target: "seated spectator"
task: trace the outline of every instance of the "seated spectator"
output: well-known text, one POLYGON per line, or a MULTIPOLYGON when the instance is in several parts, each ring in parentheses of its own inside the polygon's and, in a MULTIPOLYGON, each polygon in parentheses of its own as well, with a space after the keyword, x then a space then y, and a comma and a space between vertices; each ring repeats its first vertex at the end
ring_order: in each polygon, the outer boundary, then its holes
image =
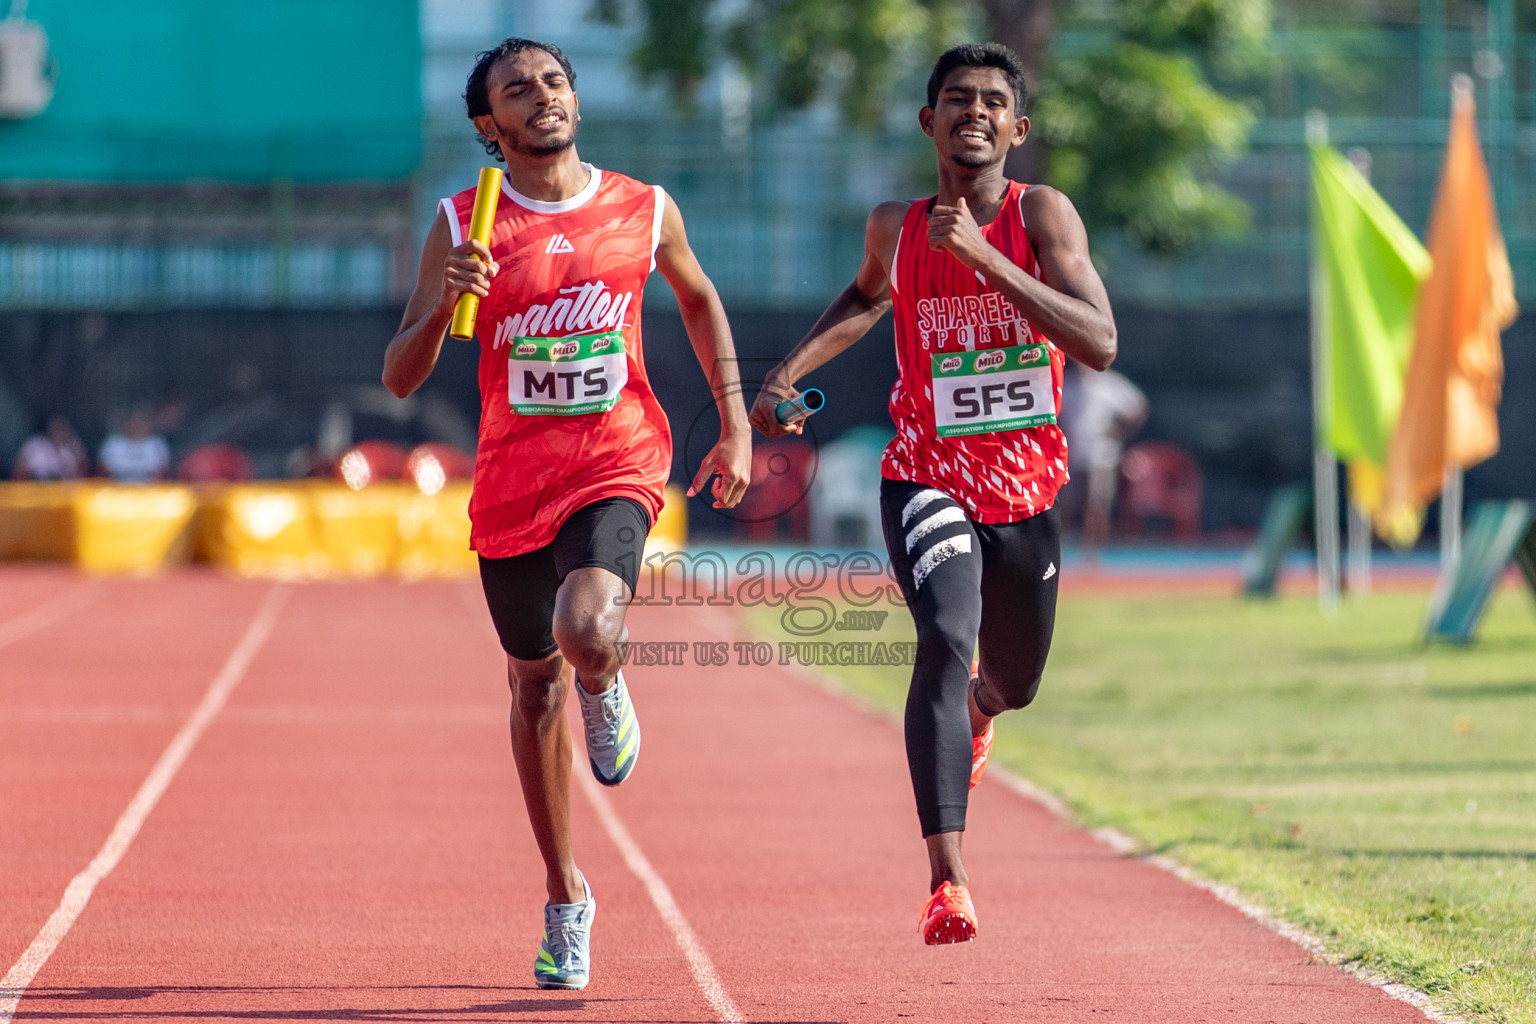
POLYGON ((67 419, 62 415, 49 418, 43 432, 30 437, 22 446, 13 465, 12 477, 19 480, 65 480, 79 478, 85 474, 87 467, 87 456, 83 445, 67 419))
POLYGON ((164 438, 153 433, 150 417, 142 412, 136 412, 128 418, 120 432, 110 435, 103 444, 99 456, 100 467, 105 474, 115 481, 126 483, 142 483, 165 478, 170 468, 170 449, 164 438))

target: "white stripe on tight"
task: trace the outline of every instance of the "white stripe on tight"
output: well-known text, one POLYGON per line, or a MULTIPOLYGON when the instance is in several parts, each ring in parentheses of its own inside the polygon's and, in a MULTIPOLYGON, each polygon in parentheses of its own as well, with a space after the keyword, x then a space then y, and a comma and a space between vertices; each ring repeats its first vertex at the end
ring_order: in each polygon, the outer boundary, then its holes
POLYGON ((909 555, 912 553, 918 541, 923 537, 942 526, 966 521, 965 513, 957 506, 949 505, 936 512, 913 527, 906 537, 906 548, 909 555))
POLYGON ((948 498, 943 492, 931 488, 920 491, 914 495, 903 509, 902 518, 902 527, 906 526, 917 513, 933 501, 948 498))
POLYGON ((934 545, 919 559, 913 569, 914 581, 914 589, 919 588, 934 569, 953 556, 970 553, 972 549, 970 534, 962 534, 955 537, 946 539, 934 545))
POLYGON ((613 809, 607 797, 586 773, 578 770, 572 773, 630 870, 642 883, 662 919, 671 931, 699 988, 722 1024, 742 1024, 745 1020, 720 981, 702 944, 682 913, 667 885, 652 866, 613 809))
POLYGON ((289 591, 280 583, 270 591, 247 630, 209 686, 202 699, 159 758, 93 860, 68 885, 60 903, 24 953, 0 981, 0 1024, 9 1024, 24 993, 84 909, 97 885, 116 867, 208 725, 214 719, 268 637, 289 591))

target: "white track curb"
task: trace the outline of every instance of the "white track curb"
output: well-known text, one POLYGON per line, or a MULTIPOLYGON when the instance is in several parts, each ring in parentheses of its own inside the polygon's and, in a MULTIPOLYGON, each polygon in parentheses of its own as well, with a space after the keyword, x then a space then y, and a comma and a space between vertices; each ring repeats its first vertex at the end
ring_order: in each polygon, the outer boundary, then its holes
MULTIPOLYGON (((1135 858, 1167 872, 1204 891, 1254 921, 1295 943, 1316 959, 1333 965, 1354 977, 1415 1008, 1437 1024, 1470 1024, 1438 1007, 1426 993, 1394 981, 1330 950, 1323 940, 1286 921, 1272 915, 1259 906, 1243 898, 1235 888, 1202 878, 1188 867, 1162 855, 1140 853, 1137 841, 1113 827, 1091 830, 1092 837, 1123 856, 1135 858)), ((850 691, 834 678, 801 665, 785 666, 806 684, 889 724, 901 725, 897 715, 850 691)), ((1027 779, 995 763, 989 767, 986 778, 1039 805, 1057 817, 1069 822, 1074 819, 1070 808, 1055 795, 1027 779)))

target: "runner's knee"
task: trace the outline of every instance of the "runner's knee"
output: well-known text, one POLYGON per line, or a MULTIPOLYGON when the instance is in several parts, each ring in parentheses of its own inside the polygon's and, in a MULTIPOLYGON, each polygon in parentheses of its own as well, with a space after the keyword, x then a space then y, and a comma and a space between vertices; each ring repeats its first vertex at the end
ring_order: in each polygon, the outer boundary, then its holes
POLYGON ((956 631, 952 632, 938 629, 919 632, 917 641, 916 654, 918 662, 926 666, 938 666, 947 661, 951 661, 968 669, 970 657, 961 653, 969 648, 969 643, 962 632, 956 631))
POLYGON ((566 687, 565 681, 560 672, 525 671, 519 672, 515 666, 510 674, 514 712, 517 716, 536 722, 552 719, 560 714, 564 706, 566 687))
POLYGON ((985 676, 980 680, 977 704, 986 712, 999 713, 1003 710, 1019 710, 1031 704, 1038 692, 1042 677, 1037 673, 1033 677, 1019 680, 1000 680, 985 676))
POLYGON ((571 609, 558 612, 553 623, 553 633, 562 655, 581 673, 592 675, 609 672, 616 657, 615 643, 622 628, 622 620, 595 610, 571 609))

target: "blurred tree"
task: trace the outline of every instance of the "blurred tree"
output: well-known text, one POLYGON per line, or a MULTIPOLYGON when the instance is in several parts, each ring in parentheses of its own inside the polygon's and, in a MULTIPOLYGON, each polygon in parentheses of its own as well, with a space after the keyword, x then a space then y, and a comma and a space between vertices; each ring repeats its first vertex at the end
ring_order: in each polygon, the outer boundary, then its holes
POLYGON ((1213 172, 1244 149, 1253 117, 1248 104, 1218 93, 1211 80, 1234 85, 1266 67, 1264 46, 1270 15, 1267 0, 1117 0, 1111 19, 1113 39, 1105 48, 1087 55, 1061 57, 1048 64, 1038 119, 1040 136, 1050 149, 1048 181, 1072 196, 1090 230, 1120 227, 1139 248, 1173 256, 1190 251, 1209 238, 1237 234, 1247 225, 1247 205, 1212 181, 1213 172))
POLYGON ((911 67, 927 64, 947 45, 972 34, 967 28, 984 22, 988 37, 1012 47, 1024 61, 1039 108, 1032 114, 1036 141, 1010 155, 1009 175, 1022 181, 1047 181, 1071 193, 1092 232, 1122 228, 1134 243, 1152 252, 1185 253, 1213 236, 1236 233, 1246 224, 1247 206, 1212 182, 1213 172, 1243 149, 1252 116, 1246 104, 1220 95, 1211 77, 1235 79, 1258 68, 1269 21, 1268 0, 720 0, 594 0, 594 16, 614 24, 636 16, 642 31, 631 61, 642 77, 662 79, 683 96, 689 95, 716 62, 728 56, 767 86, 776 108, 801 109, 831 90, 854 124, 872 128, 885 119, 894 81, 911 67), (1106 44, 1091 56, 1048 57, 1048 44, 1060 17, 1103 30, 1106 44))

